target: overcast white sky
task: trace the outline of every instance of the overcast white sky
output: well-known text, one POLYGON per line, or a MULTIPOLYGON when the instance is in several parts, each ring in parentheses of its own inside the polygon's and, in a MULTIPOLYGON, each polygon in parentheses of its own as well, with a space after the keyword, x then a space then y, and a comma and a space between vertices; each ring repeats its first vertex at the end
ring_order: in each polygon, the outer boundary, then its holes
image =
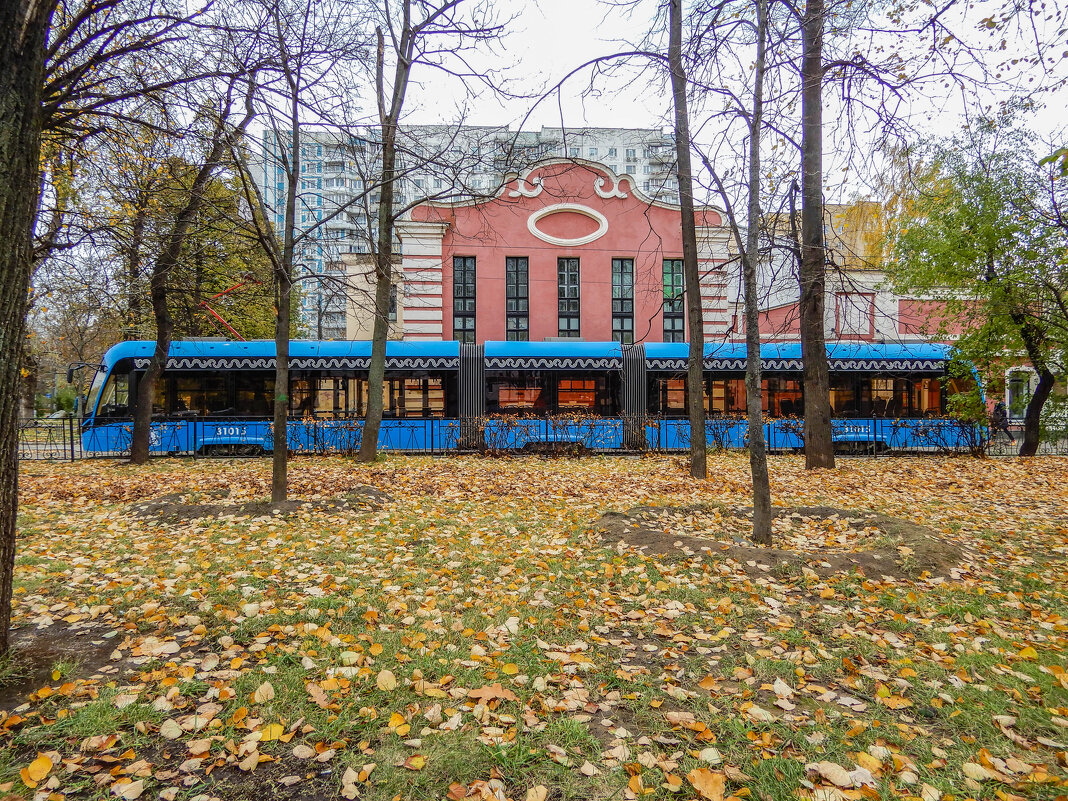
MULTIPOLYGON (((649 0, 633 14, 594 0, 506 0, 497 4, 503 14, 515 14, 492 60, 507 65, 507 74, 519 89, 533 94, 556 82, 571 69, 589 59, 619 51, 622 42, 638 40, 649 24, 648 16, 656 7, 655 0, 649 0)), ((669 97, 662 87, 653 86, 648 78, 636 78, 633 72, 600 81, 597 95, 588 94, 588 76, 575 77, 564 90, 561 102, 543 101, 522 127, 528 129, 565 124, 571 126, 662 127, 667 120, 669 97)), ((458 91, 437 73, 422 71, 420 88, 410 96, 410 123, 430 123, 457 119, 458 91)), ((947 134, 960 123, 963 104, 959 96, 938 99, 927 94, 913 103, 916 122, 934 133, 947 134)), ((529 109, 530 101, 514 100, 504 104, 487 91, 471 105, 467 117, 472 124, 511 124, 514 130, 529 109)), ((1059 98, 1043 97, 1046 107, 1035 116, 1032 125, 1047 133, 1068 125, 1062 94, 1059 98)), ((970 13, 976 21, 994 8, 997 1, 970 5, 970 13)), ((1061 59, 1052 70, 1063 75, 1068 60, 1061 59)), ((1057 42, 1055 30, 1048 35, 1057 42)))
MULTIPOLYGON (((634 38, 647 23, 646 19, 635 19, 596 0, 508 0, 499 4, 503 14, 514 14, 508 33, 499 44, 493 60, 506 66, 506 73, 515 89, 524 93, 537 94, 557 81, 571 69, 592 58, 617 52, 623 40, 634 38)), ((561 124, 561 108, 567 126, 623 127, 660 127, 667 107, 665 97, 649 95, 644 82, 628 87, 622 79, 605 85, 599 97, 580 97, 582 90, 588 87, 588 75, 572 79, 565 93, 562 107, 554 101, 544 101, 523 126, 526 131, 561 124)), ((411 123, 430 123, 456 117, 454 91, 442 91, 446 83, 424 71, 423 91, 413 95, 411 123)), ((532 100, 513 100, 503 104, 486 92, 471 109, 468 118, 472 124, 491 125, 510 123, 514 130, 530 108, 532 100)))

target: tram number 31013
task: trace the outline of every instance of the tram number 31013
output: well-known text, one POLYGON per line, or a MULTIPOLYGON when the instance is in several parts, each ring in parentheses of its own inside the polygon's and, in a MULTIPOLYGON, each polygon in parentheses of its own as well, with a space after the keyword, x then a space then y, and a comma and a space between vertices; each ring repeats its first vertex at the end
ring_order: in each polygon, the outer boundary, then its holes
POLYGON ((216 436, 226 436, 243 437, 247 436, 247 426, 216 426, 216 436))

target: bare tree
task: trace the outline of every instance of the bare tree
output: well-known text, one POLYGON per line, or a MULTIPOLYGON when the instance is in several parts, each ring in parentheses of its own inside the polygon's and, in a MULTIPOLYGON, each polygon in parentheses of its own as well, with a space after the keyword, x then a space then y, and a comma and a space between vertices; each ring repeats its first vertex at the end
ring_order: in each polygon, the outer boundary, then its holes
POLYGON ((799 305, 800 331, 804 377, 804 440, 807 469, 833 468, 835 464, 831 431, 829 389, 830 383, 825 327, 826 243, 824 238, 822 101, 823 81, 823 31, 825 11, 823 0, 806 0, 802 23, 801 92, 801 198, 802 202, 801 217, 799 277, 800 295, 799 305))
MULTIPOLYGON (((293 292, 297 281, 296 258, 300 248, 327 219, 299 230, 297 216, 301 201, 303 133, 306 128, 344 133, 344 105, 354 103, 355 65, 366 56, 367 49, 359 19, 362 8, 349 0, 320 3, 304 0, 283 3, 270 0, 249 0, 241 5, 240 27, 249 43, 245 58, 246 68, 256 70, 257 84, 254 96, 246 101, 249 112, 256 107, 267 127, 261 155, 251 154, 249 141, 235 136, 229 144, 239 172, 241 188, 251 212, 255 234, 272 266, 277 314, 275 326, 275 395, 273 407, 274 442, 271 497, 274 504, 286 500, 288 492, 289 353, 293 319, 293 292), (280 209, 271 206, 258 183, 253 160, 260 163, 265 177, 276 170, 284 180, 280 209)), ((326 219, 345 213, 345 207, 335 209, 326 219)))
POLYGON ((704 396, 704 328, 694 213, 694 199, 691 163, 691 141, 688 105, 688 88, 683 59, 683 17, 682 0, 669 0, 668 31, 669 35, 668 54, 674 114, 677 171, 680 196, 683 256, 683 268, 689 340, 687 395, 691 442, 690 453, 690 470, 693 477, 703 479, 707 478, 704 396))
POLYGON ((149 294, 156 330, 155 348, 150 362, 138 384, 130 456, 131 464, 142 464, 148 459, 150 447, 151 419, 157 381, 165 368, 173 334, 173 324, 167 283, 181 264, 184 247, 199 213, 205 204, 212 178, 230 154, 230 141, 241 136, 254 117, 249 109, 236 124, 230 119, 235 102, 235 84, 231 83, 221 100, 220 108, 212 108, 208 114, 208 134, 205 142, 206 152, 188 187, 182 187, 184 198, 165 236, 162 248, 154 260, 149 279, 149 294))
POLYGON ((488 2, 465 3, 460 0, 383 0, 375 16, 376 51, 374 76, 376 102, 381 141, 381 159, 379 200, 377 208, 377 233, 374 250, 375 262, 375 308, 371 358, 368 380, 368 401, 359 454, 360 461, 369 462, 376 458, 383 410, 383 389, 390 296, 393 289, 392 265, 395 215, 394 203, 397 180, 397 140, 412 72, 418 66, 433 68, 467 81, 478 80, 490 86, 489 76, 473 72, 464 51, 481 42, 495 40, 504 27, 492 22, 492 5, 488 2), (389 59, 392 63, 391 75, 387 75, 389 59))
MULTIPOLYGON (((744 236, 730 197, 716 168, 705 158, 705 166, 712 178, 725 207, 729 224, 739 253, 742 268, 746 351, 746 389, 750 468, 753 485, 753 541, 770 546, 772 515, 770 485, 762 406, 762 375, 758 277, 761 239, 764 230, 762 216, 762 137, 764 124, 765 78, 768 65, 769 16, 767 0, 754 0, 755 19, 750 20, 738 10, 731 14, 729 28, 751 32, 755 45, 751 106, 747 112, 738 110, 746 125, 748 164, 746 184, 747 206, 744 236), (736 21, 740 18, 747 22, 739 27, 736 21)), ((716 7, 708 27, 714 31, 722 22, 721 18, 731 4, 725 3, 716 7)), ((727 48, 729 42, 717 41, 716 50, 727 48)), ((732 102, 739 102, 740 98, 732 97, 732 102)))

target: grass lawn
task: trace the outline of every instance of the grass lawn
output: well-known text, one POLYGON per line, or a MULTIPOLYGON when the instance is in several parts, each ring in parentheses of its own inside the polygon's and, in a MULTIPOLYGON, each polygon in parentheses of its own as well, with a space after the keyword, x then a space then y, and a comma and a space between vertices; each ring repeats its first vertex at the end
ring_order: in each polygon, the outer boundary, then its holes
POLYGON ((806 472, 797 457, 771 459, 775 504, 875 512, 920 524, 960 555, 939 571, 923 570, 923 553, 870 530, 853 545, 817 521, 776 544, 800 552, 800 563, 741 556, 708 538, 709 551, 696 546, 711 517, 749 502, 746 458, 731 454, 712 456, 708 482, 691 481, 680 458, 505 459, 388 457, 370 467, 342 459, 297 459, 291 465, 291 496, 308 503, 278 515, 249 504, 269 493, 268 460, 164 460, 139 468, 105 461, 23 465, 14 617, 16 651, 0 665, 0 798, 307 799, 790 799, 794 798, 1063 799, 1068 793, 1068 460, 845 459, 838 470, 806 472), (602 514, 638 506, 684 507, 664 516, 664 537, 685 536, 687 545, 658 554, 600 537, 594 525, 602 514), (893 569, 841 569, 853 548, 886 548, 893 569), (163 513, 137 504, 172 495, 163 513))

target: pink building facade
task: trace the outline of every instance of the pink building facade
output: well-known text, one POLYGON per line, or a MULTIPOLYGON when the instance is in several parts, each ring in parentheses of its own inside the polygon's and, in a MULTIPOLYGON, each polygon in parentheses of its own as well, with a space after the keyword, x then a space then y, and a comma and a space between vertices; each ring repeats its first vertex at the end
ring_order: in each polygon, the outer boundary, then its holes
MULTIPOLYGON (((509 182, 491 199, 454 204, 425 203, 397 225, 404 255, 401 267, 403 287, 398 297, 403 339, 514 340, 544 341, 559 338, 630 342, 685 341, 687 334, 682 297, 682 244, 679 206, 658 202, 642 193, 631 175, 617 175, 604 165, 572 160, 543 162, 509 182)), ((731 323, 727 289, 728 230, 718 210, 704 206, 696 211, 705 335, 724 338, 731 323)))

